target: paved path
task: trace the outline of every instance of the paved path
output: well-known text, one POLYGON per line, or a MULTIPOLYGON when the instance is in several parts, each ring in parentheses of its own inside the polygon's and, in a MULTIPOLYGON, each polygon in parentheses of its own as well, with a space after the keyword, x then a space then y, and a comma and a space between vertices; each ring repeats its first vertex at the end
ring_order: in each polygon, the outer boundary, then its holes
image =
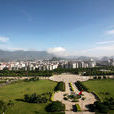
POLYGON ((72 105, 75 105, 75 103, 74 103, 69 100, 64 100, 64 94, 66 94, 70 95, 71 93, 69 89, 69 87, 68 83, 65 83, 66 87, 66 91, 64 92, 56 92, 54 96, 54 101, 61 101, 64 105, 65 103, 66 110, 68 111, 72 111, 72 105))
MULTIPOLYGON (((88 111, 88 108, 86 106, 89 104, 93 104, 96 100, 95 96, 92 94, 84 91, 83 94, 84 96, 83 97, 87 98, 85 100, 79 99, 79 102, 78 103, 83 111, 88 111)), ((78 92, 79 94, 79 91, 73 82, 72 85, 74 89, 76 92, 77 93, 78 92)))
POLYGON ((78 112, 66 111, 65 114, 95 114, 95 112, 78 112))
POLYGON ((96 100, 94 95, 90 93, 86 92, 83 92, 84 96, 82 96, 87 98, 85 100, 79 99, 79 102, 72 102, 69 100, 64 100, 64 94, 66 94, 70 95, 71 93, 70 89, 68 84, 71 82, 74 89, 74 91, 77 95, 79 92, 79 91, 75 85, 74 82, 79 81, 77 80, 81 81, 85 81, 88 80, 88 79, 78 75, 79 76, 75 75, 67 74, 68 75, 64 74, 61 74, 63 75, 54 76, 50 78, 50 79, 54 81, 59 81, 57 82, 61 81, 65 82, 65 86, 66 88, 65 92, 59 92, 55 93, 54 97, 54 101, 58 101, 56 100, 63 102, 61 103, 65 104, 66 109, 65 113, 68 114, 95 114, 93 113, 88 111, 87 107, 86 106, 86 105, 91 104, 93 104, 96 100), (76 105, 74 104, 79 104, 81 108, 84 112, 73 112, 73 105, 76 105))
POLYGON ((86 76, 75 75, 66 73, 59 75, 55 75, 49 78, 49 79, 55 81, 57 81, 61 82, 59 81, 67 82, 68 83, 73 82, 73 83, 77 81, 86 81, 90 78, 86 76))

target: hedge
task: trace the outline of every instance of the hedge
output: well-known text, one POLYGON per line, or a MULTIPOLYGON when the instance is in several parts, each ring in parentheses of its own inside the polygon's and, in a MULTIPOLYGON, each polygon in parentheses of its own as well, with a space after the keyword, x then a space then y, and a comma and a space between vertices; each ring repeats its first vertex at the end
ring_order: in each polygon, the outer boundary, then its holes
POLYGON ((54 94, 56 93, 53 92, 50 99, 52 101, 54 101, 54 94))
POLYGON ((76 106, 76 110, 79 111, 81 111, 81 109, 79 105, 79 104, 74 105, 76 106))
POLYGON ((72 87, 72 83, 69 83, 72 91, 74 91, 74 88, 72 87))
POLYGON ((65 83, 63 82, 58 82, 57 86, 55 87, 54 91, 65 91, 65 83))
POLYGON ((88 88, 83 84, 81 83, 83 82, 77 81, 75 84, 79 91, 85 90, 83 91, 88 91, 88 88))

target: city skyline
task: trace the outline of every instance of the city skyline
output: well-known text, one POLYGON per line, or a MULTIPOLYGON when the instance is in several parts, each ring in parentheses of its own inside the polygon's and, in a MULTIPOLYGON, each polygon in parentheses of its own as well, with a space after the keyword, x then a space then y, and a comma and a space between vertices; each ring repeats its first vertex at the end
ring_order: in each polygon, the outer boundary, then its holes
POLYGON ((89 0, 84 1, 76 0, 54 0, 56 1, 50 0, 46 0, 40 1, 34 0, 25 1, 27 0, 9 0, 11 1, 5 0, 0 0, 0 49, 13 51, 14 50, 35 50, 39 51, 46 50, 48 53, 52 53, 56 55, 63 56, 114 56, 114 6, 114 1, 110 0, 110 2, 107 0, 97 0, 93 1, 89 0))

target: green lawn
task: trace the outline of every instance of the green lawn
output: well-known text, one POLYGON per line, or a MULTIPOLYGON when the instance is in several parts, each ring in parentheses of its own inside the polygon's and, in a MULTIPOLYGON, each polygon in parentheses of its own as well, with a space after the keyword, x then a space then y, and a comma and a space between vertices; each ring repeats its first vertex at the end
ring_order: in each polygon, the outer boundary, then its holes
POLYGON ((103 100, 107 97, 113 97, 114 99, 114 79, 106 79, 102 80, 91 80, 84 82, 83 82, 86 87, 90 89, 88 90, 92 92, 93 91, 99 96, 101 100, 103 100), (108 95, 102 94, 106 92, 107 92, 110 94, 108 95))
POLYGON ((27 103, 20 101, 16 101, 16 99, 23 99, 25 93, 26 94, 30 94, 35 93, 40 94, 48 92, 52 92, 57 84, 58 83, 47 80, 38 80, 40 81, 30 82, 25 82, 21 81, 14 84, 11 84, 0 88, 0 100, 5 100, 3 101, 8 102, 8 100, 13 100, 14 104, 15 105, 11 108, 7 110, 6 114, 47 114, 47 111, 46 113, 45 108, 48 103, 46 104, 35 104, 27 103))

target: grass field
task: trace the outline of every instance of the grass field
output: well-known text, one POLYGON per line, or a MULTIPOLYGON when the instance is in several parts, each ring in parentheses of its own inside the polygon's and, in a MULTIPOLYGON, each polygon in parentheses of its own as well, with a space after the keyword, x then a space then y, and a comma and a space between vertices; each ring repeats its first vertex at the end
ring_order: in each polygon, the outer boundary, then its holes
POLYGON ((44 104, 35 104, 27 103, 20 101, 16 101, 16 99, 23 99, 25 93, 26 94, 30 94, 35 93, 40 94, 48 92, 53 92, 54 89, 57 84, 58 83, 47 80, 38 80, 40 81, 30 82, 23 82, 23 81, 15 83, 16 84, 11 84, 0 88, 0 100, 2 100, 6 102, 8 102, 8 100, 12 100, 14 102, 14 106, 6 111, 6 114, 47 114, 47 111, 46 113, 45 108, 48 103, 44 104))
POLYGON ((90 92, 93 92, 94 91, 100 98, 102 102, 105 98, 113 97, 114 99, 114 79, 105 79, 103 80, 91 80, 84 82, 83 82, 85 86, 89 89, 90 92), (109 94, 110 95, 103 94, 105 93, 108 92, 109 94))

